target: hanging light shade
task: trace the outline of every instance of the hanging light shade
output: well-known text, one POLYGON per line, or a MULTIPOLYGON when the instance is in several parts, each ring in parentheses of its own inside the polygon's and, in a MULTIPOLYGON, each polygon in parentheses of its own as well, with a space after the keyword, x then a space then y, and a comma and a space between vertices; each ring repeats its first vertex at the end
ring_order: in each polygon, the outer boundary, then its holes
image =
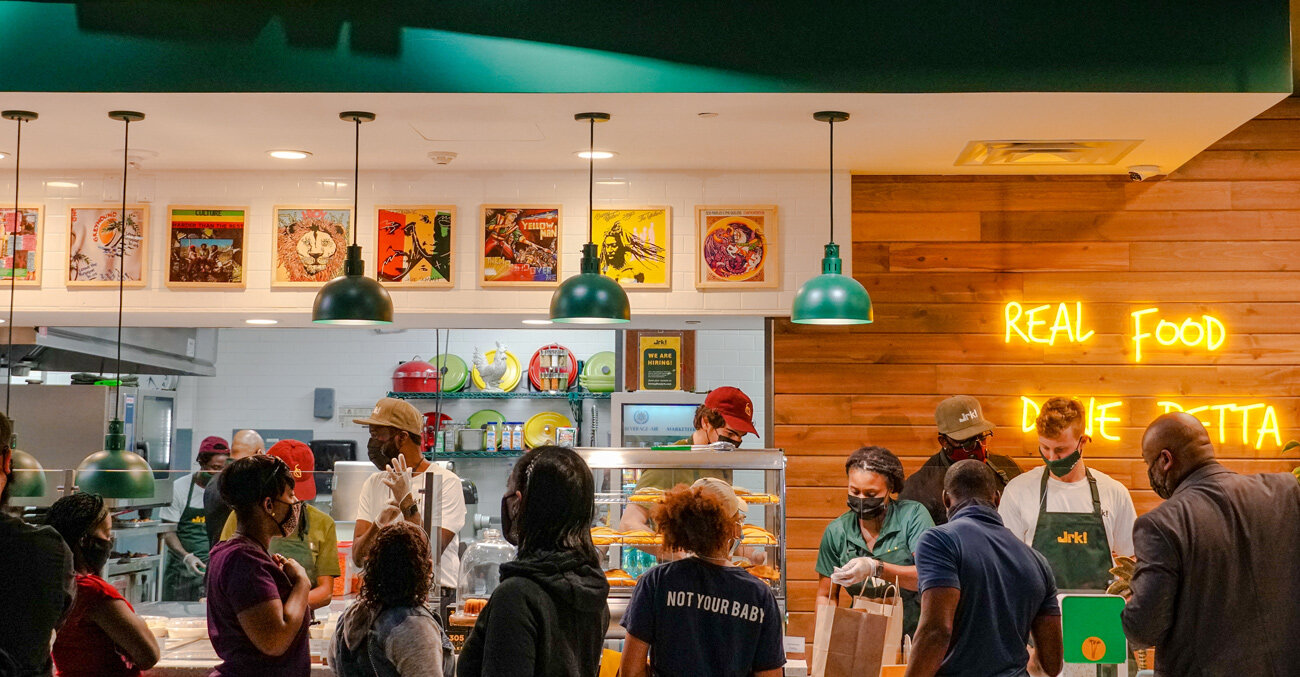
POLYGON ((359 187, 359 131, 362 123, 373 121, 376 117, 374 113, 359 111, 346 111, 339 114, 340 119, 354 122, 356 130, 354 164, 353 244, 348 247, 344 268, 344 275, 328 282, 319 290, 313 305, 313 322, 318 324, 337 325, 376 325, 391 324, 393 320, 393 305, 389 293, 377 280, 365 276, 362 249, 358 244, 357 211, 359 187))
MULTIPOLYGON (((143 120, 145 114, 133 111, 111 111, 108 117, 124 123, 122 199, 119 215, 119 263, 118 267, 119 287, 119 306, 117 346, 117 376, 113 383, 114 416, 108 425, 104 449, 91 454, 78 466, 75 483, 81 491, 98 494, 107 498, 152 498, 155 490, 153 472, 146 459, 138 454, 126 451, 125 426, 118 414, 120 404, 122 325, 125 272, 124 260, 129 220, 126 203, 129 149, 129 124, 143 120)), ((148 224, 140 224, 142 229, 148 224)))
POLYGON ((847 113, 835 111, 822 111, 814 114, 814 119, 828 123, 830 131, 830 240, 825 247, 821 274, 806 282, 797 292, 792 309, 791 318, 794 323, 822 325, 846 325, 871 323, 873 319, 872 303, 868 293, 861 283, 851 277, 843 275, 843 265, 838 246, 834 241, 833 156, 834 147, 833 127, 836 122, 844 122, 850 117, 847 113))
POLYGON ((580 273, 565 280, 554 292, 550 305, 550 319, 557 323, 580 324, 619 324, 630 322, 630 304, 626 292, 618 282, 601 274, 597 246, 593 243, 594 179, 594 123, 609 121, 609 113, 590 112, 576 114, 575 120, 589 122, 589 202, 588 217, 589 221, 588 242, 583 246, 580 273))
POLYGON ((33 455, 17 449, 11 449, 11 464, 12 474, 8 486, 10 490, 10 495, 16 497, 42 497, 46 495, 47 487, 44 468, 33 455))

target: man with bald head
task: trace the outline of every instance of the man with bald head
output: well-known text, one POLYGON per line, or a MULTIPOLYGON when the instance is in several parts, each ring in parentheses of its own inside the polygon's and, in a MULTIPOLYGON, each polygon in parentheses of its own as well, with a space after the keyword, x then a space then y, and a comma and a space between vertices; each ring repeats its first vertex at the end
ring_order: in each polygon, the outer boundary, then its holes
MULTIPOLYGON (((204 490, 205 525, 210 544, 219 543, 222 529, 232 509, 220 495, 221 476, 219 472, 204 490)), ((261 435, 254 430, 246 429, 235 432, 230 447, 229 462, 260 454, 265 453, 265 444, 261 435)))
POLYGON ((1240 475, 1217 463, 1211 439, 1199 419, 1184 413, 1170 413, 1157 418, 1143 434, 1142 452, 1152 487, 1166 502, 1136 520, 1133 536, 1138 564, 1131 582, 1131 596, 1121 618, 1131 644, 1156 647, 1157 675, 1189 677, 1232 674, 1255 677, 1281 677, 1300 674, 1300 532, 1300 485, 1290 473, 1240 475))

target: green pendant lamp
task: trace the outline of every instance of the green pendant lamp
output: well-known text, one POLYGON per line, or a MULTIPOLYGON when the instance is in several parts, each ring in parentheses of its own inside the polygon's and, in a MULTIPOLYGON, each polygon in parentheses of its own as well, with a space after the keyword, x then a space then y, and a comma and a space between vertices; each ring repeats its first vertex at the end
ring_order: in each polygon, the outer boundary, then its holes
POLYGON ((630 304, 626 292, 618 282, 601 274, 597 248, 593 241, 594 183, 594 127, 597 122, 606 122, 611 118, 608 113, 588 112, 575 114, 575 120, 589 122, 589 204, 588 215, 589 221, 588 242, 583 246, 580 273, 565 280, 554 292, 550 306, 550 320, 556 323, 579 324, 619 324, 630 322, 630 304))
POLYGON ((861 283, 851 277, 843 275, 839 247, 834 241, 833 158, 834 145, 833 128, 835 123, 848 120, 849 114, 837 111, 822 111, 814 114, 814 120, 828 123, 830 131, 830 241, 825 247, 822 263, 822 274, 806 282, 798 291, 794 301, 791 315, 793 323, 820 325, 842 325, 867 324, 873 321, 872 303, 869 295, 861 283))
MULTIPOLYGON (((17 122, 17 139, 15 148, 14 217, 12 265, 10 271, 10 291, 9 312, 7 324, 8 346, 6 357, 5 414, 8 419, 12 376, 14 311, 18 254, 21 247, 21 212, 19 206, 19 194, 22 124, 38 119, 38 114, 30 111, 8 110, 0 113, 0 117, 17 122)), ((44 469, 34 456, 17 448, 17 435, 12 433, 10 443, 12 475, 8 485, 12 497, 43 497, 47 489, 44 469)))
MULTIPOLYGON (((124 422, 119 418, 121 374, 121 357, 125 271, 124 261, 129 222, 126 200, 129 159, 129 124, 143 120, 145 114, 133 111, 113 111, 108 114, 110 118, 124 123, 122 199, 118 220, 119 256, 118 274, 119 280, 119 311, 117 327, 117 376, 113 383, 114 416, 108 425, 104 449, 93 453, 83 460, 77 470, 75 483, 81 491, 98 494, 107 498, 153 498, 155 491, 153 471, 145 458, 125 449, 126 442, 124 422)), ((148 223, 141 223, 141 230, 148 228, 148 223)))
POLYGON ((319 291, 315 299, 313 310, 313 322, 317 324, 334 325, 386 325, 393 323, 393 305, 389 293, 377 280, 365 276, 361 247, 357 244, 358 226, 357 202, 359 189, 359 131, 362 123, 373 121, 376 117, 374 113, 361 111, 346 111, 339 114, 340 119, 354 122, 356 131, 354 165, 353 244, 348 247, 344 268, 344 275, 328 282, 319 291))

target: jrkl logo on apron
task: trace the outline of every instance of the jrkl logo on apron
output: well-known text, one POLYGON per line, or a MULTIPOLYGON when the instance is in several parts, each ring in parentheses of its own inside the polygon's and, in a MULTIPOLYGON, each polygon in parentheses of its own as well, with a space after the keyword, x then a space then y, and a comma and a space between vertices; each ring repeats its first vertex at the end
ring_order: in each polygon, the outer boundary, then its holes
POLYGON ((1092 500, 1092 511, 1084 513, 1062 512, 1048 512, 1047 505, 1048 470, 1044 467, 1040 493, 1040 510, 1032 546, 1046 558, 1053 568, 1058 589, 1104 590, 1108 583, 1113 562, 1103 519, 1097 483, 1090 471, 1086 473, 1092 500))

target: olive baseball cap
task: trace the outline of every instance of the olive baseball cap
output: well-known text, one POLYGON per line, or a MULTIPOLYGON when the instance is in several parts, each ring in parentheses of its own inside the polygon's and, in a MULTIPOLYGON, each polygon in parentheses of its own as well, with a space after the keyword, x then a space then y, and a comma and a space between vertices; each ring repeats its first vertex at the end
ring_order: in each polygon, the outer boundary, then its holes
POLYGON ((936 408, 935 417, 938 432, 956 441, 962 441, 993 430, 996 426, 983 417, 981 404, 974 396, 958 395, 943 400, 936 408))
POLYGON ((747 511, 748 505, 745 501, 737 496, 731 485, 721 479, 710 477, 706 477, 698 480, 692 484, 692 488, 698 488, 702 494, 707 494, 717 498, 726 506, 734 509, 736 514, 742 514, 747 511))
POLYGON ((379 400, 375 406, 370 417, 361 419, 353 419, 353 422, 365 426, 375 425, 393 427, 420 436, 423 432, 422 417, 412 404, 408 402, 394 398, 386 397, 379 400))

